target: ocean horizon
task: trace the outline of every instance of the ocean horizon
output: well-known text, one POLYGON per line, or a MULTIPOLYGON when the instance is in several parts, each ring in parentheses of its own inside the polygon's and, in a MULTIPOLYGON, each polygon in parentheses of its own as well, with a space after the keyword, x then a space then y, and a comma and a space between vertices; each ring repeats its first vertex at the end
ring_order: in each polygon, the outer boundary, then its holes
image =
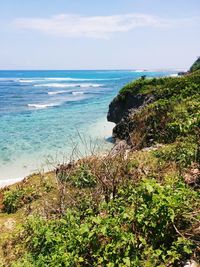
POLYGON ((0 70, 0 171, 0 185, 21 179, 31 173, 54 168, 57 164, 70 160, 72 155, 76 157, 81 156, 97 151, 103 152, 112 146, 107 140, 112 134, 112 130, 114 124, 107 122, 106 118, 109 104, 123 86, 128 83, 144 75, 148 77, 158 77, 170 75, 177 75, 177 71, 156 71, 130 70, 74 70, 70 71, 60 70, 0 70))

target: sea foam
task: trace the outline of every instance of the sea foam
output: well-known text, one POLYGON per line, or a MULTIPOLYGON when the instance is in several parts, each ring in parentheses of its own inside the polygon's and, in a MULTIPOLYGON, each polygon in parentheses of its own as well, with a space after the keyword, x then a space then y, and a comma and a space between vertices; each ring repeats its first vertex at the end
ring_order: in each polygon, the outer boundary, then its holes
POLYGON ((87 78, 44 78, 44 80, 55 81, 96 81, 111 80, 109 79, 104 79, 106 78, 102 79, 96 78, 97 79, 87 78))
POLYGON ((72 95, 83 95, 85 93, 82 91, 76 91, 72 92, 72 95))
POLYGON ((136 73, 141 73, 146 71, 142 69, 140 69, 136 70, 130 71, 136 73))
POLYGON ((59 78, 54 78, 48 77, 50 78, 22 78, 24 79, 17 78, 11 79, 13 78, 9 78, 9 80, 17 81, 21 83, 32 83, 36 82, 51 81, 62 81, 60 82, 65 81, 100 81, 113 80, 117 80, 120 78, 73 78, 67 77, 69 78, 61 78, 57 77, 59 78))
POLYGON ((48 104, 29 104, 26 106, 33 108, 40 109, 44 109, 50 107, 58 106, 58 104, 50 103, 48 104))
MULTIPOLYGON (((19 79, 21 80, 16 80, 19 81, 21 83, 33 83, 38 80, 28 79, 19 79)), ((40 81, 41 81, 41 80, 40 79, 40 81)))
POLYGON ((48 92, 48 95, 54 95, 66 93, 66 91, 55 91, 51 92, 48 92))
POLYGON ((62 88, 68 88, 79 87, 83 88, 94 87, 94 88, 101 87, 104 85, 102 84, 86 83, 81 84, 81 83, 74 84, 70 84, 54 83, 48 83, 44 84, 37 84, 33 86, 36 87, 47 87, 62 88))

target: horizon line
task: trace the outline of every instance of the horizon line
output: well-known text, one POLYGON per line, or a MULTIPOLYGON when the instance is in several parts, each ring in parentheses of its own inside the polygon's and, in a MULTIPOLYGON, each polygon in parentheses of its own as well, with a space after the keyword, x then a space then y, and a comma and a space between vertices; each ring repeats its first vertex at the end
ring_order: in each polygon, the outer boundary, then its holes
POLYGON ((101 69, 103 68, 99 69, 42 69, 44 68, 40 69, 30 69, 1 69, 0 67, 0 71, 138 71, 145 72, 152 71, 156 71, 179 70, 185 70, 186 72, 186 68, 177 67, 174 67, 170 68, 148 68, 150 69, 144 68, 113 68, 107 69, 109 68, 101 69))

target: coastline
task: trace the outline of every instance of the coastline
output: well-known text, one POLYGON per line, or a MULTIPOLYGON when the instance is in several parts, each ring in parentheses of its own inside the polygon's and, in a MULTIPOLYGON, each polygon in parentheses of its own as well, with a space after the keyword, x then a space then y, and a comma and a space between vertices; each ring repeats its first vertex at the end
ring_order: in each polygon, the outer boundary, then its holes
MULTIPOLYGON (((0 80, 0 85, 6 88, 5 94, 11 90, 22 97, 7 104, 15 106, 17 102, 15 117, 7 105, 1 109, 9 113, 3 113, 3 115, 0 121, 0 128, 5 129, 1 133, 0 137, 1 141, 0 150, 0 187, 7 185, 16 180, 21 180, 33 173, 44 172, 54 169, 57 164, 68 162, 71 158, 72 152, 75 159, 89 155, 89 151, 100 153, 109 150, 113 145, 111 141, 112 131, 115 124, 111 123, 106 120, 106 113, 110 102, 116 95, 121 87, 130 82, 138 78, 143 72, 122 71, 106 72, 102 72, 97 71, 93 72, 63 72, 64 71, 52 72, 46 71, 37 73, 31 70, 27 73, 15 71, 11 73, 8 72, 7 77, 3 72, 0 76, 5 77, 0 80), (47 108, 30 108, 30 104, 32 106, 39 105, 47 108), (55 107, 50 105, 53 103, 61 103, 63 104, 55 107), (74 99, 74 103, 69 101, 69 97, 74 99), (26 99, 25 104, 19 99, 26 99), (59 87, 65 88, 60 91, 59 87), (80 95, 76 96, 77 93, 81 94, 81 100, 80 95)), ((145 74, 156 77, 165 76, 169 74, 168 72, 154 72, 156 73, 145 72, 145 74)))
POLYGON ((199 216, 199 134, 198 127, 200 118, 195 116, 199 103, 199 93, 194 88, 194 81, 199 86, 200 72, 178 78, 174 77, 155 79, 140 79, 131 83, 124 87, 110 105, 107 119, 117 125, 113 130, 113 137, 122 141, 108 154, 95 154, 110 134, 112 124, 102 121, 92 120, 84 132, 78 132, 82 145, 87 144, 82 154, 76 142, 69 164, 65 161, 52 172, 36 173, 27 177, 20 182, 1 190, 0 199, 1 218, 0 255, 5 263, 16 263, 20 266, 30 264, 36 266, 41 264, 48 265, 50 261, 55 265, 60 261, 64 265, 70 261, 70 265, 78 265, 86 260, 91 265, 99 265, 99 259, 105 259, 102 265, 107 265, 112 257, 114 264, 120 260, 123 266, 126 261, 134 266, 150 265, 148 250, 155 260, 153 266, 165 266, 172 262, 177 262, 177 266, 185 266, 182 262, 194 262, 197 267, 199 261, 198 248, 199 224, 197 224, 199 216), (97 144, 84 142, 90 139, 90 132, 96 133, 97 144), (174 132, 174 124, 184 131, 174 132), (135 259, 131 251, 137 251, 136 256, 141 255, 135 259), (187 121, 194 119, 189 129, 187 121), (188 243, 187 236, 192 237, 192 243, 188 243), (107 245, 110 249, 108 258, 106 253, 107 245), (127 258, 127 249, 130 245, 130 253, 127 258), (153 96, 151 103, 146 96, 153 96), (80 160, 76 160, 76 155, 80 156, 80 160), (63 252, 68 256, 63 259, 63 252), (140 89, 136 93, 139 83, 140 89), (118 116, 120 110, 122 118, 118 116), (103 134, 104 138, 97 138, 103 134), (121 251, 119 255, 119 243, 121 251), (36 249, 32 250, 33 244, 36 249), (180 244, 180 234, 182 238, 180 244), (30 258, 25 257, 30 254, 30 258))
MULTIPOLYGON (((61 158, 57 158, 57 154, 60 152, 55 152, 55 159, 53 159, 54 163, 52 167, 47 163, 48 159, 44 156, 40 162, 36 162, 27 168, 28 167, 21 167, 21 173, 22 174, 18 175, 14 173, 19 173, 19 169, 15 166, 7 167, 10 168, 13 170, 9 174, 1 175, 0 184, 0 189, 13 184, 19 182, 35 173, 48 172, 54 170, 55 166, 62 162, 63 163, 67 162, 71 152, 67 152, 70 153, 62 156, 61 158)), ((88 140, 83 137, 85 142, 90 142, 90 141, 94 142, 95 152, 100 154, 106 152, 112 148, 113 144, 108 140, 112 135, 112 130, 115 124, 107 121, 105 117, 92 124, 88 128, 87 132, 87 136, 88 140)), ((81 144, 78 148, 81 152, 81 158, 90 154, 89 148, 86 148, 86 144, 81 144)), ((24 165, 22 161, 21 166, 24 165)))
POLYGON ((0 189, 4 188, 5 187, 16 183, 21 181, 25 178, 27 178, 26 177, 22 178, 8 179, 0 180, 0 189))

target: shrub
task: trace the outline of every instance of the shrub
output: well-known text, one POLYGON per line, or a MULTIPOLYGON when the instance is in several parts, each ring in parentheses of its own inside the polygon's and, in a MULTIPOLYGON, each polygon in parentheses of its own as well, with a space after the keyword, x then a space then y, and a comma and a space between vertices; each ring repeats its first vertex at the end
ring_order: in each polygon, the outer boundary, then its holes
POLYGON ((23 237, 29 256, 30 262, 37 266, 138 266, 152 266, 180 265, 181 260, 188 259, 191 255, 197 244, 184 236, 185 232, 189 233, 191 222, 191 218, 195 216, 193 212, 195 207, 197 208, 199 203, 196 203, 198 193, 193 191, 180 181, 171 185, 162 185, 151 179, 147 179, 136 185, 128 183, 119 190, 118 197, 102 205, 100 213, 96 216, 88 211, 88 215, 82 220, 78 212, 69 210, 63 219, 47 221, 38 217, 30 219, 27 223, 24 230, 23 237))
POLYGON ((73 173, 71 177, 70 177, 73 184, 75 186, 79 188, 87 188, 94 187, 96 184, 96 178, 92 173, 90 167, 86 164, 82 163, 75 172, 76 173, 73 173))
POLYGON ((17 189, 19 190, 9 191, 5 191, 3 195, 3 203, 4 207, 3 210, 8 213, 13 213, 17 211, 23 204, 22 202, 22 198, 24 193, 23 190, 17 189))
POLYGON ((178 140, 173 144, 164 147, 158 150, 152 152, 155 156, 163 161, 170 162, 168 161, 175 162, 178 164, 180 168, 185 168, 190 165, 191 165, 192 162, 196 162, 198 160, 197 158, 198 148, 198 144, 193 138, 189 137, 187 138, 182 140, 178 140))
POLYGON ((31 203, 31 202, 39 197, 38 193, 33 189, 35 188, 25 188, 27 189, 20 188, 16 188, 16 189, 5 191, 4 190, 3 197, 3 211, 9 213, 14 213, 25 204, 31 203))

